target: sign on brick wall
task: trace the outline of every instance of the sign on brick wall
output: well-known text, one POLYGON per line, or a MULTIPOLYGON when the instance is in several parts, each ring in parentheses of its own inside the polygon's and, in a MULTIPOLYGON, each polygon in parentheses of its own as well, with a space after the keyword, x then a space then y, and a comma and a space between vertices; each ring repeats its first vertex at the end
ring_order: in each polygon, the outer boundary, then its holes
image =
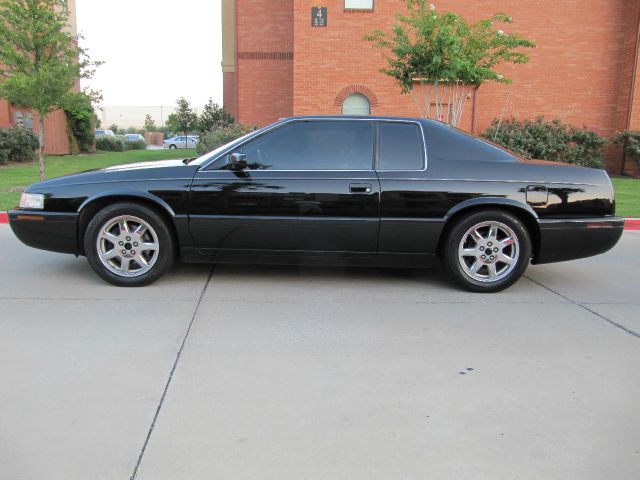
POLYGON ((311 12, 311 27, 327 27, 327 7, 312 7, 311 12))

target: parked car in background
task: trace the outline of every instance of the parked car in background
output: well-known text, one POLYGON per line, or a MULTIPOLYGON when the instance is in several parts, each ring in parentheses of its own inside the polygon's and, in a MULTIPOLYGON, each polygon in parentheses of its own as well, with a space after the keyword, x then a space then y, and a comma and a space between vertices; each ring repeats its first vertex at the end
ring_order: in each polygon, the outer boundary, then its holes
POLYGON ((96 129, 95 132, 95 138, 98 138, 106 136, 114 136, 114 132, 112 130, 96 129))
POLYGON ((139 134, 125 134, 124 136, 125 140, 131 142, 135 142, 140 141, 145 142, 145 139, 143 135, 139 134))
POLYGON ((164 148, 174 149, 181 148, 188 148, 190 149, 195 148, 198 141, 198 137, 193 135, 187 136, 177 136, 164 140, 163 144, 164 148))
POLYGON ((149 284, 168 271, 176 255, 189 262, 429 267, 438 257, 449 275, 464 288, 478 292, 496 292, 520 279, 530 262, 540 264, 581 258, 602 253, 615 246, 622 234, 625 221, 615 216, 614 189, 605 170, 523 159, 484 140, 433 120, 385 117, 293 117, 255 131, 198 158, 121 165, 40 182, 25 188, 18 209, 9 211, 10 226, 21 241, 33 247, 85 256, 96 273, 108 282, 126 287, 149 284))

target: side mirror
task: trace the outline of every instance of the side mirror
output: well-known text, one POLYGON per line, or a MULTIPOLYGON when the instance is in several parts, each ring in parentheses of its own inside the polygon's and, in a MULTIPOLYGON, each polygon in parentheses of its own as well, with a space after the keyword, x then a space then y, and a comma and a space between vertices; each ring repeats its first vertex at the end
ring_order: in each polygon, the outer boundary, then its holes
POLYGON ((231 170, 237 171, 247 169, 248 167, 246 160, 246 154, 236 152, 229 155, 228 168, 231 170))

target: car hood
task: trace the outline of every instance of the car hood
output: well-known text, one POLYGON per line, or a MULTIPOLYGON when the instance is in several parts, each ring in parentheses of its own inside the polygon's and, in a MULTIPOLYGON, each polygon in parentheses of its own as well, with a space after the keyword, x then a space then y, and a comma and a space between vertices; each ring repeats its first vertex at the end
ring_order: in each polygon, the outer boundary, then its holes
POLYGON ((26 191, 31 191, 39 189, 65 185, 73 185, 89 183, 100 183, 124 181, 165 180, 181 178, 186 179, 192 179, 199 166, 185 164, 181 158, 173 160, 165 160, 117 165, 54 178, 31 185, 26 191))

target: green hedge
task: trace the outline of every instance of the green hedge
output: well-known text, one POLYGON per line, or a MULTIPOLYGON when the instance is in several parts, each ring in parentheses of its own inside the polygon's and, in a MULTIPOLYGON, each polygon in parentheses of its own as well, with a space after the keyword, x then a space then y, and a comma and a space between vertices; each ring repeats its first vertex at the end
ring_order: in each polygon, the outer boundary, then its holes
POLYGON ((145 142, 146 141, 139 140, 137 141, 126 141, 125 144, 126 150, 145 150, 147 146, 145 142))
POLYGON ((39 146, 38 138, 32 130, 24 127, 15 126, 15 127, 0 129, 0 164, 5 164, 9 162, 32 162, 35 158, 35 151, 39 146))
POLYGON ((96 138, 96 150, 121 152, 126 150, 126 143, 123 137, 117 136, 105 136, 96 138))
POLYGON ((96 139, 96 150, 121 152, 131 150, 146 150, 146 143, 143 141, 128 141, 122 136, 115 135, 113 136, 104 136, 96 139))
POLYGON ((595 132, 586 128, 579 128, 563 123, 559 120, 545 121, 543 117, 539 117, 535 120, 522 120, 510 119, 500 122, 495 118, 482 136, 526 158, 542 159, 598 168, 604 168, 604 160, 602 156, 602 147, 607 143, 606 139, 595 132))

